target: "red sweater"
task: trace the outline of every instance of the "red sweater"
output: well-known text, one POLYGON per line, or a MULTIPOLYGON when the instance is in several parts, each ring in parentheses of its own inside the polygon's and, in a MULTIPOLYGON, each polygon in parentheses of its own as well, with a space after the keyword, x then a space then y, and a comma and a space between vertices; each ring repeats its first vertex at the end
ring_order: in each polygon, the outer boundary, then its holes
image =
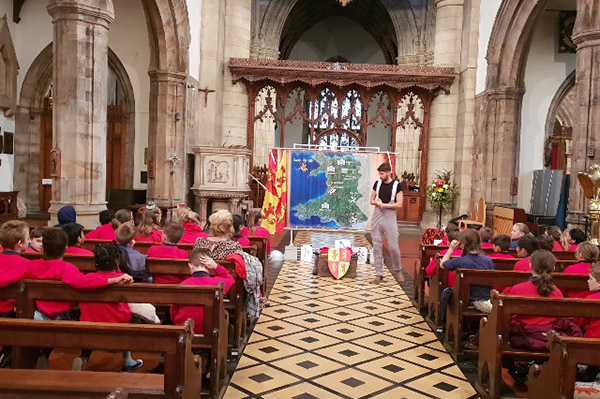
MULTIPOLYGON (((95 322, 120 323, 129 323, 131 320, 131 312, 128 304, 124 302, 118 303, 104 303, 82 302, 79 305, 81 313, 80 321, 95 322)), ((94 275, 100 278, 115 278, 124 274, 120 272, 106 272, 100 271, 95 273, 90 273, 87 275, 94 275)))
POLYGON ((185 231, 183 236, 179 243, 195 244, 197 239, 201 237, 206 238, 210 236, 204 232, 201 227, 194 223, 190 222, 188 223, 183 223, 182 225, 185 231))
MULTIPOLYGON (((585 337, 590 338, 600 338, 600 319, 586 319, 583 323, 583 327, 585 327, 585 337)), ((589 299, 600 300, 600 291, 599 290, 586 298, 589 299)))
MULTIPOLYGON (((149 258, 182 259, 188 259, 189 257, 188 253, 184 250, 180 249, 175 245, 162 243, 164 244, 151 246, 146 253, 149 258)), ((185 279, 181 276, 175 275, 155 275, 153 278, 153 283, 158 284, 179 284, 185 279)))
POLYGON ((487 256, 492 259, 507 258, 513 259, 514 257, 508 253, 504 253, 500 252, 498 253, 494 253, 487 256))
POLYGON ((93 252, 76 246, 71 246, 67 248, 66 253, 66 254, 75 255, 84 255, 93 256, 94 254, 93 252))
POLYGON ((162 240, 162 231, 155 229, 154 228, 151 234, 146 236, 140 235, 139 234, 135 236, 134 240, 137 242, 143 242, 160 243, 162 240))
POLYGON ((236 241, 243 247, 247 247, 251 245, 251 244, 248 238, 246 237, 241 236, 239 237, 233 237, 232 240, 236 241))
MULTIPOLYGON (((6 286, 21 280, 27 277, 29 269, 29 262, 26 258, 21 257, 19 253, 10 251, 3 251, 0 255, 0 287, 6 286)), ((0 300, 0 313, 7 313, 13 310, 16 304, 16 300, 12 299, 8 299, 4 300, 0 300)))
MULTIPOLYGON (((49 280, 59 280, 77 289, 84 290, 88 290, 106 287, 108 282, 107 278, 99 276, 94 273, 86 275, 80 272, 74 265, 62 260, 47 260, 41 259, 29 262, 29 269, 28 278, 32 279, 49 280)), ((72 309, 76 304, 71 302, 37 301, 36 305, 39 310, 47 316, 53 319, 58 315, 72 309)))
POLYGON ((494 244, 487 242, 482 242, 481 244, 481 248, 484 249, 492 249, 494 248, 494 244))
POLYGON ((513 269, 515 271, 525 271, 530 272, 531 270, 530 258, 529 256, 527 257, 522 259, 516 262, 516 263, 513 269))
POLYGON ((573 244, 569 247, 568 251, 571 252, 576 252, 577 248, 578 248, 578 244, 573 244))
MULTIPOLYGON (((564 271, 564 273, 575 274, 588 275, 592 263, 582 262, 576 264, 568 266, 564 271)), ((593 294, 593 291, 583 290, 563 290, 564 297, 573 298, 586 298, 593 294)))
POLYGON ((85 237, 87 239, 108 240, 111 241, 115 241, 115 231, 111 223, 99 227, 92 231, 88 233, 85 237))
MULTIPOLYGON (((433 276, 433 275, 435 271, 436 263, 435 259, 434 258, 426 268, 426 272, 430 277, 433 276)), ((449 272, 448 275, 448 285, 451 289, 455 284, 455 280, 456 281, 454 272, 449 272)), ((462 250, 455 250, 452 255, 453 257, 457 257, 462 256, 462 250)), ((443 256, 444 255, 448 252, 448 249, 446 249, 439 252, 439 254, 443 256)))
MULTIPOLYGON (((201 271, 193 273, 191 277, 182 282, 181 285, 192 286, 215 286, 220 282, 224 282, 224 292, 227 293, 235 281, 226 269, 219 264, 215 271, 216 276, 210 277, 208 272, 201 271)), ((176 325, 183 325, 187 319, 191 318, 194 322, 194 330, 195 334, 200 334, 204 333, 204 306, 186 306, 172 305, 170 312, 171 320, 176 325)))
POLYGON ((559 241, 554 241, 554 246, 552 250, 552 251, 557 252, 555 251, 561 252, 559 251, 564 251, 564 249, 562 245, 561 245, 559 241))
MULTIPOLYGON (((542 297, 538 294, 536 285, 530 280, 505 289, 502 293, 506 295, 514 295, 530 297, 542 297)), ((549 325, 559 320, 560 318, 539 316, 526 316, 512 315, 512 322, 516 324, 521 323, 527 325, 549 325)), ((560 290, 556 286, 552 293, 547 297, 554 298, 562 298, 563 296, 560 290)))
POLYGON ((246 227, 239 233, 243 236, 248 237, 246 236, 251 236, 266 237, 267 239, 267 252, 271 252, 271 245, 270 240, 271 236, 268 230, 262 227, 258 226, 255 229, 254 234, 250 234, 250 230, 249 227, 246 227))

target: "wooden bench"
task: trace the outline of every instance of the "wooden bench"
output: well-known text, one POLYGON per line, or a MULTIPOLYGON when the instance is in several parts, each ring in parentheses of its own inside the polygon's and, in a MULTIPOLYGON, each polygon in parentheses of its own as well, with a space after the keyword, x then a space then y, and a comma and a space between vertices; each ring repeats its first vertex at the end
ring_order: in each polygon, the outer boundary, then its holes
POLYGON ((268 276, 267 276, 269 268, 268 267, 268 259, 269 255, 268 250, 268 240, 266 237, 256 236, 248 236, 251 246, 255 246, 257 250, 256 257, 262 262, 263 266, 263 282, 261 288, 262 293, 264 297, 267 297, 267 288, 268 276))
MULTIPOLYGON (((440 313, 440 297, 443 290, 448 287, 448 270, 440 268, 439 263, 442 257, 437 255, 437 264, 433 275, 429 280, 429 294, 426 298, 425 302, 427 311, 426 316, 426 321, 434 330, 438 328, 442 325, 442 316, 440 313)), ((495 270, 501 270, 512 271, 516 263, 521 259, 515 258, 496 258, 491 260, 493 261, 495 270)), ((576 260, 557 260, 555 268, 556 272, 561 272, 569 266, 576 263, 576 260)))
POLYGON ((564 398, 574 398, 577 365, 600 366, 600 339, 568 337, 562 337, 553 331, 548 334, 549 360, 542 367, 535 365, 529 369, 528 398, 533 399, 564 398))
POLYGON ((122 324, 74 322, 64 321, 38 321, 22 319, 2 319, 0 323, 0 344, 23 350, 13 351, 15 369, 0 369, 0 392, 13 398, 62 398, 66 397, 89 398, 104 398, 116 388, 127 389, 130 398, 146 398, 150 397, 176 399, 198 399, 201 394, 201 364, 192 351, 193 324, 190 320, 183 326, 126 325, 122 324), (94 349, 112 351, 122 351, 126 350, 162 353, 165 359, 165 375, 155 374, 46 370, 34 370, 31 366, 35 361, 32 351, 37 349, 42 342, 49 347, 67 347, 79 349, 94 349))
POLYGON ((193 334, 193 349, 202 350, 211 353, 211 363, 207 371, 211 374, 209 390, 209 398, 217 398, 226 388, 228 378, 227 367, 228 320, 224 306, 223 283, 216 286, 191 286, 148 284, 115 285, 101 289, 85 291, 75 289, 59 281, 33 280, 24 280, 15 285, 19 285, 17 309, 17 317, 33 319, 35 308, 35 302, 39 300, 53 300, 74 302, 129 303, 150 303, 156 306, 169 306, 173 305, 190 306, 203 306, 205 311, 204 324, 204 333, 193 334))
POLYGON ((106 399, 128 399, 128 392, 125 390, 121 389, 117 389, 109 394, 106 399))
POLYGON ((486 398, 499 398, 502 381, 502 358, 510 358, 520 361, 543 360, 548 358, 549 352, 535 352, 511 347, 509 342, 511 321, 513 315, 557 317, 578 317, 589 318, 598 317, 598 300, 555 298, 536 298, 519 296, 503 295, 494 290, 491 297, 493 308, 491 315, 481 318, 480 327, 480 337, 478 365, 478 379, 475 386, 479 394, 486 398))
MULTIPOLYGON (((470 306, 470 290, 472 286, 511 286, 525 282, 531 277, 531 273, 527 272, 496 270, 459 270, 455 273, 456 283, 452 291, 452 295, 449 301, 446 312, 446 324, 444 345, 455 360, 459 360, 459 355, 463 354, 462 336, 466 320, 477 321, 477 326, 481 318, 487 315, 470 306)), ((560 289, 587 289, 587 275, 583 275, 559 273, 553 273, 552 276, 555 283, 560 289)), ((464 354, 477 354, 477 350, 464 350, 464 354)))

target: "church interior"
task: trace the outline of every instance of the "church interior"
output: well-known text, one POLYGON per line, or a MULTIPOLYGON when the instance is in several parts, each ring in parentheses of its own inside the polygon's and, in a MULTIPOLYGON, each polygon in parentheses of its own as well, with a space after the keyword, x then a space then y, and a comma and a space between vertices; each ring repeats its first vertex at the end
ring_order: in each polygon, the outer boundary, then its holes
POLYGON ((600 90, 600 0, 0 0, 0 250, 0 398, 174 398, 246 399, 487 398, 600 398, 600 267, 600 107, 597 100, 600 90), (125 310, 129 319, 119 322, 83 317, 92 307, 125 310), (386 208, 393 214, 381 246, 374 214, 386 208), (383 204, 384 162, 391 167, 392 190, 383 204), (71 303, 66 312, 46 313, 43 303, 71 303), (116 270, 100 269, 114 251, 116 270), (39 273, 51 264, 64 274, 39 273), (515 292, 529 283, 532 295, 515 292), (394 259, 394 247, 400 248, 401 266, 394 259), (532 339, 534 321, 544 326, 532 339), (196 316, 178 320, 177 311, 196 316), (386 264, 381 277, 373 266, 386 264))

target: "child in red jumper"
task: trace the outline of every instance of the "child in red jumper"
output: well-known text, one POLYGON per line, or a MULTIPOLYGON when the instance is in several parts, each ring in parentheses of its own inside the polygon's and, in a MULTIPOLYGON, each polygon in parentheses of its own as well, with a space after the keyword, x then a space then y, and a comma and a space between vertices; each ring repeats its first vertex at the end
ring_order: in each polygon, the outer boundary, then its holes
POLYGON ((189 207, 184 206, 177 209, 177 214, 179 221, 184 228, 185 232, 179 243, 188 243, 195 244, 198 238, 206 238, 210 236, 204 232, 201 226, 201 223, 199 215, 188 208, 189 207))
POLYGON ((84 255, 93 256, 93 252, 82 248, 81 247, 85 239, 83 232, 83 226, 76 223, 71 223, 62 227, 63 231, 67 234, 68 240, 68 246, 65 254, 74 255, 84 255))
MULTIPOLYGON (((434 273, 436 268, 436 260, 432 259, 428 266, 426 268, 426 274, 431 277, 434 273)), ((450 241, 451 242, 457 239, 459 235, 458 229, 448 231, 447 236, 450 241)), ((451 289, 455 283, 455 277, 453 272, 450 272, 448 279, 448 285, 451 289)), ((453 256, 462 256, 462 250, 457 249, 453 252, 453 256)), ((443 256, 448 252, 448 248, 439 252, 439 255, 443 256)))
POLYGON ((143 213, 135 238, 135 242, 146 242, 157 243, 161 242, 162 238, 162 232, 159 226, 161 219, 161 210, 157 208, 151 209, 146 209, 143 213))
POLYGON ((527 236, 518 240, 517 247, 517 256, 523 258, 516 263, 513 269, 515 271, 531 271, 530 256, 536 251, 540 249, 539 244, 536 238, 527 236))
POLYGON ((114 241, 116 229, 122 224, 127 223, 134 224, 134 220, 132 212, 128 209, 122 209, 113 214, 109 220, 111 213, 107 212, 103 217, 102 211, 100 217, 101 226, 85 235, 87 239, 96 239, 101 240, 114 241))
MULTIPOLYGON (((589 273, 588 286, 589 290, 594 293, 586 298, 589 299, 600 300, 600 265, 594 264, 590 269, 589 273)), ((588 319, 584 321, 583 326, 585 329, 585 338, 600 338, 600 319, 588 319)), ((589 382, 593 382, 600 371, 600 367, 588 366, 581 378, 578 375, 578 380, 589 382)))
MULTIPOLYGON (((0 240, 3 250, 0 254, 0 286, 5 286, 26 278, 28 273, 29 261, 20 255, 28 247, 29 239, 29 229, 27 224, 21 221, 13 220, 6 222, 0 226, 0 240)), ((13 317, 16 301, 12 299, 0 300, 0 317, 13 317)))
MULTIPOLYGON (((80 321, 93 322, 118 323, 130 323, 132 315, 128 304, 123 302, 119 303, 101 303, 83 302, 79 304, 81 314, 80 321)), ((117 244, 112 242, 98 245, 94 253, 95 262, 97 273, 89 273, 105 278, 115 278, 123 275, 119 268, 121 252, 117 244)), ((123 359, 122 372, 129 372, 139 368, 143 365, 143 361, 132 359, 130 351, 123 351, 123 359)), ((83 371, 91 354, 91 350, 83 350, 81 356, 74 359, 72 366, 72 370, 77 371, 83 371)))
POLYGON ((491 241, 493 247, 494 253, 487 256, 493 259, 498 258, 507 258, 511 259, 514 258, 509 252, 511 240, 508 235, 496 235, 491 241))
POLYGON ((240 231, 243 226, 244 226, 244 222, 243 218, 239 215, 233 215, 233 223, 234 233, 232 237, 232 241, 237 241, 242 247, 246 247, 251 245, 249 240, 247 237, 241 236, 241 232, 240 231))
POLYGON ((35 228, 29 231, 29 244, 25 252, 28 253, 43 253, 42 239, 42 235, 44 230, 43 228, 35 228))
MULTIPOLYGON (((204 249, 194 249, 189 256, 189 261, 188 265, 192 276, 181 283, 181 285, 194 286, 215 286, 222 281, 225 285, 224 290, 226 294, 236 281, 234 279, 224 267, 215 263, 215 261, 208 256, 208 251, 204 249), (210 277, 209 271, 214 271, 215 277, 210 277)), ((170 312, 171 319, 175 325, 183 325, 187 319, 191 318, 194 322, 194 330, 195 334, 200 334, 204 333, 204 306, 184 306, 172 305, 170 312)))
POLYGON ((573 252, 577 251, 576 250, 578 245, 586 241, 587 241, 587 237, 585 233, 585 232, 580 229, 571 229, 568 233, 567 243, 570 245, 568 251, 573 252))
MULTIPOLYGON (((564 271, 564 273, 573 274, 579 274, 588 275, 592 266, 597 263, 600 253, 598 247, 588 242, 584 242, 580 244, 575 252, 575 256, 579 263, 567 267, 564 271)), ((563 293, 566 297, 573 298, 587 298, 594 293, 590 290, 564 290, 563 293)))
MULTIPOLYGON (((175 223, 171 223, 164 226, 162 237, 162 244, 153 246, 148 249, 147 254, 148 258, 184 259, 188 259, 188 253, 184 250, 177 248, 177 244, 181 239, 185 231, 182 225, 175 223)), ((184 280, 181 276, 175 275, 155 275, 153 278, 153 283, 158 284, 179 284, 184 280)))
POLYGON ((247 237, 250 236, 258 236, 267 238, 267 252, 270 253, 271 251, 271 235, 269 231, 261 226, 263 220, 261 212, 256 212, 250 216, 248 226, 241 230, 241 236, 247 237))
POLYGON ((480 228, 479 233, 481 240, 481 248, 484 249, 492 249, 494 246, 490 241, 492 237, 493 233, 491 228, 486 226, 484 226, 480 228))

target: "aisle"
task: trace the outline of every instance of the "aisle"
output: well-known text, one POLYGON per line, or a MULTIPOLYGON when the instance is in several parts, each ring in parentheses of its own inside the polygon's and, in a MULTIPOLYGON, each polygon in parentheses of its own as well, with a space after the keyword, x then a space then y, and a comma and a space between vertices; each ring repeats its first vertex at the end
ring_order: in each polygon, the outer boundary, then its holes
POLYGON ((384 398, 397 399, 439 398, 454 399, 477 397, 473 389, 391 275, 387 274, 382 286, 368 285, 372 269, 370 265, 359 266, 357 280, 336 280, 311 276, 311 264, 290 261, 283 266, 269 298, 271 306, 265 309, 255 328, 225 395, 225 399, 257 398, 274 399, 384 398))

